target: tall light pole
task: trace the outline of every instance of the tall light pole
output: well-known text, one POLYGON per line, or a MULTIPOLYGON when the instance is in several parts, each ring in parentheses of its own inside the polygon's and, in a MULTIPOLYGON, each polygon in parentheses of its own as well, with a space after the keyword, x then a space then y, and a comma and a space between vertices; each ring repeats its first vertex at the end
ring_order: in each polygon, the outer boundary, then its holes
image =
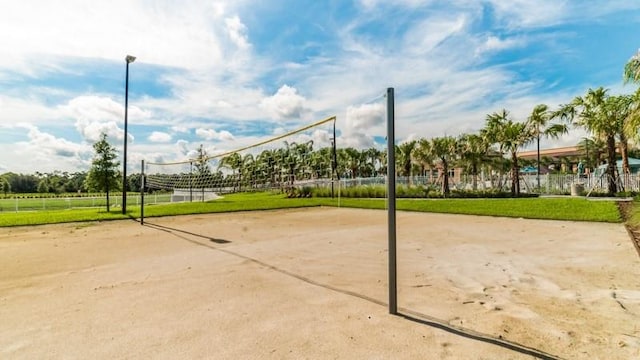
POLYGON ((129 55, 127 55, 125 59, 126 63, 125 90, 125 101, 124 124, 124 141, 123 164, 123 183, 122 214, 126 214, 127 178, 127 151, 128 129, 128 93, 129 71, 129 64, 135 61, 136 57, 129 55))

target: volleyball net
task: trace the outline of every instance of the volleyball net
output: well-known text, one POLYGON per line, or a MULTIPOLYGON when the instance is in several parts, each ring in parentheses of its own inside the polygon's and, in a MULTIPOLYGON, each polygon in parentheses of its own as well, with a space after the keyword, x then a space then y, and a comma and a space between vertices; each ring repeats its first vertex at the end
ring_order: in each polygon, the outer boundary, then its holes
POLYGON ((330 186, 337 177, 336 167, 335 116, 327 118, 264 140, 233 150, 210 155, 204 151, 202 145, 198 150, 197 157, 182 161, 161 163, 157 162, 143 162, 144 191, 149 194, 162 193, 171 202, 206 201, 213 200, 224 194, 275 190, 292 193, 301 193, 314 186, 330 186))

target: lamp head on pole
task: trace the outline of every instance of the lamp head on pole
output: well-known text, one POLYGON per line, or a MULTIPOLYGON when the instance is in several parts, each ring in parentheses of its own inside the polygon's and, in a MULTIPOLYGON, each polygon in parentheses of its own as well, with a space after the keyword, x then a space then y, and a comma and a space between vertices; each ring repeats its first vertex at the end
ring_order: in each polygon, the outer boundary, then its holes
POLYGON ((125 59, 126 63, 133 63, 136 59, 136 57, 135 56, 127 55, 125 59))

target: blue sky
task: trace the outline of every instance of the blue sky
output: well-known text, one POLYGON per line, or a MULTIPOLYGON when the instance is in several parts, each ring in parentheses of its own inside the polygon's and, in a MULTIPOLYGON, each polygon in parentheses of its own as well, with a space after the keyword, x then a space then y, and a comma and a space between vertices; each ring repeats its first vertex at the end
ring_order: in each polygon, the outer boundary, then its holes
MULTIPOLYGON (((0 125, 0 172, 88 171, 93 153, 92 145, 103 131, 118 150, 123 148, 125 57, 128 53, 138 58, 130 67, 129 120, 129 171, 138 171, 140 161, 171 161, 188 159, 202 143, 209 154, 230 150, 336 114, 339 146, 382 147, 385 133, 384 94, 386 87, 395 87, 397 141, 473 132, 483 127, 486 115, 505 107, 518 119, 525 119, 536 104, 545 103, 554 108, 593 87, 604 86, 614 93, 632 93, 636 85, 622 85, 622 66, 639 49, 640 2, 624 0, 534 0, 453 0, 449 1, 391 0, 232 0, 226 1, 118 0, 12 1, 0 0, 0 125)), ((574 145, 585 134, 575 129, 567 136, 543 146, 574 145)))

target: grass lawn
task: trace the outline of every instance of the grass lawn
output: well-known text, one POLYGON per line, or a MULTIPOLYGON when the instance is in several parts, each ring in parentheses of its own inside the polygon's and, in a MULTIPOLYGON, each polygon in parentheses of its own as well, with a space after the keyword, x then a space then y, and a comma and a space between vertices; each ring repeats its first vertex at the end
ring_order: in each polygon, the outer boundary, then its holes
MULTIPOLYGON (((612 201, 589 201, 582 198, 524 198, 516 199, 397 199, 397 210, 509 217, 539 219, 587 221, 606 222, 622 222, 616 203, 612 201)), ((323 198, 298 198, 290 199, 281 194, 259 193, 228 195, 221 199, 207 202, 180 203, 156 205, 147 205, 144 210, 147 217, 223 212, 278 209, 318 206, 336 206, 360 208, 386 209, 386 199, 359 199, 343 198, 339 199, 323 198)), ((113 208, 109 213, 104 209, 81 209, 23 212, 8 212, 0 213, 0 227, 84 221, 99 221, 134 218, 140 218, 140 206, 129 206, 126 215, 121 214, 120 208, 113 208)))

